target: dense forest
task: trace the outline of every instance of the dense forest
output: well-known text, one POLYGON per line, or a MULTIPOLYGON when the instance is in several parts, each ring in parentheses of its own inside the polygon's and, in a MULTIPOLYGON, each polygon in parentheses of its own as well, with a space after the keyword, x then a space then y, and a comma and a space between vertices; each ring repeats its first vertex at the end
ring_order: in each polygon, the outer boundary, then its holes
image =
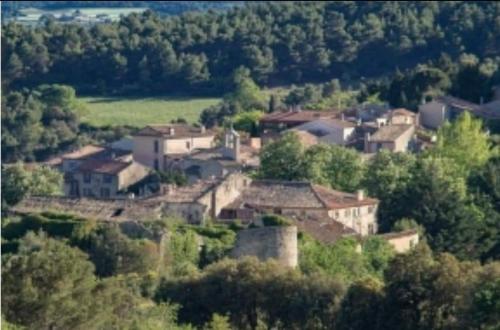
POLYGON ((3 87, 35 86, 44 83, 64 83, 75 87, 78 92, 109 93, 157 93, 220 94, 229 90, 231 75, 236 68, 244 66, 250 69, 252 78, 260 85, 273 85, 323 81, 338 77, 345 84, 362 78, 384 76, 400 69, 413 68, 416 64, 437 59, 441 53, 447 53, 453 62, 461 53, 472 53, 480 59, 498 56, 500 47, 500 4, 496 2, 328 2, 300 3, 252 3, 220 12, 188 13, 178 16, 162 18, 150 11, 143 14, 132 14, 115 23, 96 25, 88 29, 77 25, 59 25, 49 20, 43 27, 33 28, 10 24, 2 29, 3 87))
POLYGON ((133 7, 148 8, 164 15, 177 15, 189 11, 204 11, 212 9, 217 10, 230 8, 234 6, 241 5, 242 1, 151 1, 42 1, 2 1, 2 17, 11 17, 16 15, 16 11, 25 8, 34 8, 46 10, 53 10, 83 8, 131 8, 133 7))

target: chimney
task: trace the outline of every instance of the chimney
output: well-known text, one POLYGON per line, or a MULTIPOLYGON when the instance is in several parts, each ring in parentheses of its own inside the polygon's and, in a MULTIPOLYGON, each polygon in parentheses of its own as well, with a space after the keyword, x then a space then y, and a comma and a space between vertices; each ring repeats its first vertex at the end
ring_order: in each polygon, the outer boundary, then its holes
POLYGON ((205 133, 206 131, 206 129, 204 125, 201 125, 200 127, 200 131, 201 133, 205 133))
POLYGON ((364 145, 364 152, 369 153, 369 144, 371 137, 370 133, 368 131, 366 134, 365 132, 364 145))
POLYGON ((175 136, 175 131, 174 127, 169 127, 169 135, 173 136, 174 134, 175 136))
POLYGON ((358 201, 363 201, 364 199, 364 191, 362 190, 357 190, 356 195, 357 202, 358 201))

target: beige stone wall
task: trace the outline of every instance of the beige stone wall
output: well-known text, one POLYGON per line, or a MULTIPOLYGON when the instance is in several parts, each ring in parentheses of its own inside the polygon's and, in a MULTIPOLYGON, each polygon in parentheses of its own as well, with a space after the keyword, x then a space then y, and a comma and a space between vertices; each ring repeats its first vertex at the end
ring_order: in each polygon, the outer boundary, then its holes
POLYGON ((420 124, 424 126, 432 129, 436 129, 444 123, 446 116, 446 107, 441 103, 434 101, 432 101, 425 104, 419 106, 420 124))
POLYGON ((124 170, 118 174, 118 190, 122 190, 139 181, 148 175, 150 171, 147 167, 136 162, 134 162, 124 170))
POLYGON ((419 241, 419 237, 418 233, 413 233, 410 235, 403 236, 401 237, 391 238, 387 239, 388 243, 390 243, 394 248, 397 253, 404 253, 408 251, 417 245, 419 241))
POLYGON ((235 258, 240 258, 246 256, 256 256, 260 261, 265 261, 269 259, 273 259, 279 262, 283 266, 295 268, 298 264, 297 226, 289 226, 287 227, 263 227, 259 228, 242 230, 238 232, 237 238, 235 246, 231 252, 231 256, 235 258))
POLYGON ((169 216, 180 217, 184 219, 189 223, 196 224, 202 224, 206 216, 208 211, 207 206, 200 203, 166 203, 161 211, 164 216, 169 216))
POLYGON ((408 146, 413 137, 415 133, 415 127, 413 126, 397 139, 395 140, 394 147, 394 152, 405 152, 408 150, 408 146))
POLYGON ((164 156, 171 154, 186 154, 190 152, 194 149, 206 149, 214 146, 214 136, 191 138, 169 139, 165 139, 161 137, 139 136, 134 136, 133 151, 133 159, 138 162, 148 167, 153 168, 155 159, 158 160, 159 169, 164 169, 167 164, 163 164, 164 156), (154 141, 158 141, 158 153, 155 152, 154 147, 154 141))
POLYGON ((163 146, 163 151, 165 155, 172 154, 184 153, 188 153, 195 149, 206 149, 210 148, 214 146, 214 136, 210 136, 208 137, 185 138, 179 139, 166 139, 163 146))
POLYGON ((163 157, 161 150, 163 150, 163 139, 158 137, 140 136, 134 136, 133 145, 133 159, 138 162, 150 168, 154 168, 154 160, 157 158, 159 166, 161 166, 163 157), (154 141, 157 140, 159 144, 158 153, 154 153, 154 141))
POLYGON ((329 217, 341 223, 347 227, 354 230, 361 235, 364 236, 376 233, 378 229, 376 216, 377 208, 376 206, 364 206, 360 207, 355 207, 342 209, 330 210, 328 213, 329 217))
POLYGON ((110 198, 113 198, 117 196, 118 188, 118 176, 112 176, 111 183, 104 183, 104 175, 100 173, 91 173, 91 179, 89 183, 84 182, 84 174, 81 172, 77 172, 73 174, 73 177, 78 183, 80 197, 88 197, 101 198, 101 188, 105 188, 109 189, 110 193, 110 198), (88 196, 84 195, 84 189, 89 189, 92 196, 88 196))
POLYGON ((210 211, 208 215, 213 218, 217 218, 223 208, 232 202, 237 198, 244 187, 250 185, 252 179, 240 173, 231 173, 213 190, 208 192, 197 201, 207 206, 210 211))

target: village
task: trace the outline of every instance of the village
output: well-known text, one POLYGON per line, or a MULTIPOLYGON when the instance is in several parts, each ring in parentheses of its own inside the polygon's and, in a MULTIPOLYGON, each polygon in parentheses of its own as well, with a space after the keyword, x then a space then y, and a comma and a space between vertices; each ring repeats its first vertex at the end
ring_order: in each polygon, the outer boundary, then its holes
POLYGON ((55 211, 107 222, 138 222, 176 215, 189 224, 202 225, 209 221, 224 224, 239 221, 248 228, 239 232, 237 244, 237 256, 254 255, 263 260, 274 258, 288 266, 297 267, 297 229, 326 244, 333 244, 342 237, 355 237, 360 240, 371 235, 377 235, 386 240, 399 252, 405 252, 417 245, 419 238, 417 230, 378 234, 377 215, 378 200, 369 196, 362 190, 350 193, 303 181, 284 181, 253 178, 252 172, 259 167, 259 153, 262 147, 289 132, 295 133, 306 147, 320 143, 339 145, 358 150, 366 160, 382 150, 398 153, 418 153, 435 143, 435 130, 447 121, 451 121, 465 111, 484 119, 498 118, 498 100, 480 106, 452 97, 439 97, 420 106, 418 113, 402 108, 394 109, 378 106, 365 106, 344 111, 311 111, 294 108, 266 114, 260 121, 261 137, 244 137, 232 127, 213 129, 183 124, 149 125, 141 129, 130 138, 106 145, 87 145, 49 160, 42 165, 59 169, 64 175, 64 197, 28 196, 11 210, 16 213, 23 214, 55 211), (262 217, 272 214, 282 216, 290 220, 295 230, 291 236, 288 228, 283 228, 285 235, 275 228, 263 228, 262 217), (163 183, 157 172, 185 175, 186 184, 163 183), (255 237, 252 232, 261 233, 255 237))

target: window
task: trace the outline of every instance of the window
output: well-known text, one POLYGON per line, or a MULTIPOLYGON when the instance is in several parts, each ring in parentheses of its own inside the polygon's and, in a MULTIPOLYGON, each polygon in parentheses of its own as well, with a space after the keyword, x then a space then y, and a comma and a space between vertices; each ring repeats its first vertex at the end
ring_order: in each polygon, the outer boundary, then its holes
POLYGON ((113 177, 113 176, 105 174, 103 176, 103 182, 106 183, 112 183, 113 177))
POLYGON ((186 143, 186 149, 190 150, 190 146, 191 146, 189 141, 187 142, 186 143))
POLYGON ((282 215, 280 214, 282 214, 282 210, 280 208, 276 208, 273 210, 274 214, 282 215))
POLYGON ((373 206, 369 206, 368 208, 368 212, 369 214, 373 213, 373 208, 374 210, 373 206))
POLYGON ((102 198, 109 198, 110 196, 110 189, 108 188, 101 188, 100 190, 100 194, 102 198))
POLYGON ((155 159, 154 162, 154 168, 155 170, 159 170, 159 163, 158 159, 155 159))
POLYGON ((156 140, 154 142, 154 152, 157 153, 159 152, 159 142, 160 141, 156 140))
POLYGON ((345 212, 345 217, 349 217, 350 215, 350 209, 346 209, 345 212))
POLYGON ((91 183, 91 173, 87 172, 86 171, 83 175, 83 179, 84 183, 91 183))

